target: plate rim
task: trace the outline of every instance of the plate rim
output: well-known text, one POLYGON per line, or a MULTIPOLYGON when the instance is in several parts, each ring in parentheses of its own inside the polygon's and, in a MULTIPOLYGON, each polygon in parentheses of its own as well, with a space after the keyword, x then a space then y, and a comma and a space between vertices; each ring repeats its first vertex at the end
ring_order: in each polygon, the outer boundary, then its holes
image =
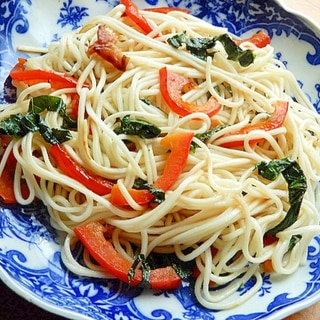
MULTIPOLYGON (((20 285, 18 281, 10 277, 10 275, 0 265, 0 278, 3 283, 13 291, 21 297, 38 307, 44 310, 60 316, 65 318, 69 316, 74 318, 86 320, 92 319, 92 318, 82 314, 76 313, 75 311, 64 309, 39 298, 39 297, 31 292, 26 288, 20 285), (63 316, 60 313, 63 309, 63 316), (29 295, 26 298, 26 292, 29 295)), ((311 306, 320 301, 320 291, 318 291, 317 294, 310 296, 307 300, 303 300, 296 302, 292 305, 290 305, 290 312, 287 307, 282 309, 275 312, 266 318, 271 320, 279 319, 279 317, 283 317, 291 315, 297 312, 305 309, 311 306)), ((313 31, 320 34, 320 24, 316 23, 313 19, 295 9, 291 8, 280 0, 272 0, 270 1, 276 3, 279 7, 283 8, 286 12, 302 19, 304 23, 311 27, 317 29, 313 31)))

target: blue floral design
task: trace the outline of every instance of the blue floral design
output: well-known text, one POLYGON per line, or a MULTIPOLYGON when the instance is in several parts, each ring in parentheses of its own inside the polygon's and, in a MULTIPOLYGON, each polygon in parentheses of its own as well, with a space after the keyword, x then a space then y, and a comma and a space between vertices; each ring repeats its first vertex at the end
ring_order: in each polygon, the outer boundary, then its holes
POLYGON ((316 102, 315 101, 314 106, 318 113, 320 113, 320 83, 316 83, 315 86, 315 88, 317 92, 317 98, 318 98, 316 102))
POLYGON ((22 34, 27 32, 29 28, 29 23, 26 17, 28 11, 25 5, 31 5, 31 0, 26 0, 24 4, 18 0, 13 1, 2 1, 0 5, 0 52, 9 50, 13 50, 11 40, 13 29, 18 33, 22 34))
MULTIPOLYGON (((272 283, 270 279, 270 274, 264 273, 264 271, 261 275, 262 277, 262 285, 258 292, 260 297, 262 297, 266 294, 271 292, 270 291, 272 287, 272 283)), ((243 295, 248 291, 254 286, 256 282, 256 278, 255 277, 251 277, 248 281, 241 286, 238 291, 239 291, 240 295, 243 295)))
POLYGON ((50 224, 47 209, 43 206, 42 202, 36 202, 36 203, 23 207, 16 205, 10 205, 6 206, 2 204, 0 216, 0 238, 4 238, 7 237, 24 241, 35 244, 40 237, 43 241, 44 240, 57 242, 57 234, 54 228, 50 224), (33 212, 37 212, 36 216, 33 212))
POLYGON ((83 18, 89 15, 87 12, 89 8, 85 7, 75 6, 73 4, 73 0, 68 0, 68 2, 63 2, 63 6, 60 10, 60 17, 57 22, 59 25, 60 23, 62 27, 68 26, 66 25, 71 25, 73 30, 74 30, 80 27, 81 25, 80 23, 83 18))
POLYGON ((272 287, 272 283, 270 278, 270 274, 264 273, 262 273, 262 276, 263 282, 262 286, 259 290, 259 296, 262 297, 267 293, 270 293, 272 287))
POLYGON ((119 4, 119 0, 94 0, 97 2, 102 1, 100 2, 105 2, 108 6, 108 7, 112 8, 119 4))
MULTIPOLYGON (((14 33, 23 34, 27 33, 29 29, 29 24, 28 20, 26 16, 28 12, 28 6, 31 6, 31 0, 27 0, 23 2, 19 0, 15 0, 13 1, 0 1, 0 90, 3 88, 3 83, 8 73, 12 66, 12 61, 17 61, 18 54, 13 46, 12 42, 12 38, 14 33)), ((0 91, 0 102, 1 103, 5 102, 4 101, 2 92, 0 91)), ((22 53, 20 56, 24 56, 22 53)))

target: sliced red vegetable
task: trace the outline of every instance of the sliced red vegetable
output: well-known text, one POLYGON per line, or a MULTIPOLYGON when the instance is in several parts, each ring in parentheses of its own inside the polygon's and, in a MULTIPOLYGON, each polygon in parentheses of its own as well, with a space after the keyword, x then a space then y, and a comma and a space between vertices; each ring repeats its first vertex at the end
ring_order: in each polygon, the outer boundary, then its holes
POLYGON ((156 290, 170 290, 175 289, 179 287, 181 283, 181 279, 172 266, 169 266, 165 267, 153 269, 152 269, 150 273, 150 278, 149 282, 150 282, 151 289, 156 290))
MULTIPOLYGON (((171 151, 166 161, 164 170, 161 176, 157 179, 153 185, 153 187, 163 190, 165 192, 171 188, 178 179, 186 164, 189 155, 190 147, 194 134, 193 132, 180 132, 176 133, 170 133, 162 139, 160 143, 162 146, 167 147, 171 151)), ((147 190, 128 189, 128 191, 134 200, 140 205, 147 205, 153 199, 153 195, 147 190)), ((111 192, 111 196, 110 200, 112 204, 122 206, 128 206, 128 204, 118 187, 114 185, 111 192)))
MULTIPOLYGON (((18 202, 17 201, 14 194, 14 175, 17 162, 13 154, 13 152, 11 152, 8 158, 5 166, 0 177, 0 197, 2 202, 6 204, 15 204, 18 202)), ((20 184, 21 192, 23 197, 27 198, 29 194, 29 190, 25 180, 21 180, 20 184)))
POLYGON ((148 34, 153 31, 153 27, 151 26, 147 20, 139 11, 138 7, 130 0, 120 0, 120 3, 124 5, 125 7, 125 14, 141 29, 143 33, 147 35, 148 34))
POLYGON ((50 156, 54 159, 56 163, 58 168, 67 176, 76 180, 85 186, 85 187, 99 195, 105 195, 110 193, 113 185, 111 181, 100 176, 94 174, 90 172, 82 166, 75 162, 68 154, 61 145, 55 144, 50 148, 49 152, 50 156))
MULTIPOLYGON (((72 88, 76 88, 78 81, 78 79, 66 74, 52 71, 39 69, 29 70, 25 69, 25 64, 27 60, 19 57, 17 64, 13 68, 10 73, 11 78, 15 81, 23 82, 28 85, 36 84, 42 82, 46 82, 50 83, 50 84, 53 89, 72 88)), ((88 83, 84 83, 84 87, 88 87, 88 83)))
MULTIPOLYGON (((243 135, 255 130, 260 130, 269 131, 281 127, 286 117, 288 110, 288 101, 277 101, 274 112, 267 120, 253 124, 249 124, 242 128, 225 136, 236 135, 243 135)), ((226 142, 219 145, 227 148, 232 148, 236 147, 243 146, 245 140, 235 140, 228 142, 226 142)), ((264 141, 264 137, 263 138, 250 140, 250 144, 258 143, 264 141)))
POLYGON ((0 195, 2 202, 6 203, 7 204, 13 204, 17 203, 14 193, 14 185, 13 187, 14 181, 14 175, 16 164, 16 160, 12 153, 11 152, 2 173, 0 177, 0 195))
POLYGON ((78 118, 79 101, 79 96, 76 92, 76 94, 71 94, 71 108, 70 117, 75 120, 78 118))
POLYGON ((274 272, 273 263, 272 264, 272 259, 268 259, 261 264, 261 265, 263 269, 266 273, 270 273, 274 272))
POLYGON ((154 12, 156 12, 166 14, 171 12, 176 11, 187 13, 189 14, 190 12, 190 10, 185 8, 181 8, 173 7, 163 6, 165 7, 150 7, 142 9, 145 11, 154 12))
MULTIPOLYGON (((149 190, 140 190, 131 188, 127 190, 131 196, 135 201, 137 203, 140 205, 147 205, 154 198, 152 194, 151 194, 149 190)), ((126 199, 123 195, 118 186, 115 184, 112 188, 110 197, 110 201, 113 205, 120 206, 128 206, 128 203, 126 199)))
POLYGON ((259 31, 251 36, 252 37, 241 39, 237 39, 233 41, 238 45, 239 45, 244 42, 250 42, 257 46, 257 47, 262 48, 269 44, 270 44, 271 40, 270 36, 263 30, 261 30, 259 31))
POLYGON ((182 94, 196 86, 187 78, 181 75, 168 71, 166 67, 164 67, 159 70, 160 82, 160 91, 165 101, 172 111, 176 113, 181 116, 185 116, 195 112, 202 112, 208 114, 210 117, 217 113, 221 108, 221 106, 214 97, 210 97, 207 102, 201 105, 196 104, 187 102, 182 99, 182 94))
POLYGON ((264 247, 265 246, 267 246, 272 244, 278 241, 278 238, 276 236, 269 234, 265 234, 263 240, 264 247))
POLYGON ((168 148, 171 151, 166 161, 165 167, 163 173, 155 182, 153 186, 164 191, 169 190, 178 179, 184 168, 186 164, 188 157, 192 140, 194 136, 194 132, 177 132, 166 135, 160 142, 161 145, 168 148))
MULTIPOLYGON (((128 283, 129 281, 129 274, 132 264, 131 262, 123 258, 114 248, 111 241, 107 240, 104 235, 107 228, 99 222, 89 222, 89 223, 75 228, 74 231, 81 242, 95 260, 110 274, 122 281, 128 283)), ((155 290, 166 290, 178 288, 182 280, 181 279, 172 267, 166 267, 154 269, 150 271, 150 279, 149 279, 151 288, 155 290)), ((143 279, 143 275, 142 270, 137 269, 133 277, 130 281, 130 286, 137 286, 143 279)))
MULTIPOLYGON (((71 119, 75 120, 79 119, 78 118, 79 102, 80 98, 78 93, 72 93, 70 94, 71 100, 71 106, 69 115, 71 119)), ((86 111, 85 110, 84 117, 86 120, 88 117, 88 115, 86 111)), ((88 131, 91 132, 91 129, 88 131)))

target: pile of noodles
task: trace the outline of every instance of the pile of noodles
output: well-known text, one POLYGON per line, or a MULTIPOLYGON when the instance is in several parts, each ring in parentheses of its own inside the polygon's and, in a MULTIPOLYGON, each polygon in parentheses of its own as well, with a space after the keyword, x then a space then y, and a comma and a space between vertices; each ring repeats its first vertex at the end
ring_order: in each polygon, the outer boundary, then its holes
MULTIPOLYGON (((280 274, 292 274, 306 260, 307 248, 312 238, 320 232, 316 193, 320 171, 320 118, 300 89, 294 76, 275 58, 272 46, 257 48, 247 41, 240 46, 254 51, 255 59, 253 64, 243 68, 238 62, 228 60, 222 45, 217 44, 217 53, 204 61, 184 50, 171 47, 165 40, 176 34, 185 32, 188 37, 212 37, 227 32, 181 11, 168 14, 142 11, 155 30, 146 36, 123 15, 124 7, 120 4, 106 15, 96 16, 85 26, 76 32, 63 35, 59 42, 51 43, 46 54, 30 58, 26 65, 28 69, 43 69, 66 73, 79 79, 77 87, 52 90, 49 83, 44 82, 28 86, 19 85, 19 94, 15 104, 3 106, 0 119, 19 112, 26 112, 31 98, 39 95, 48 94, 61 97, 71 111, 75 94, 79 97, 77 130, 72 132, 72 139, 63 143, 69 155, 90 171, 116 182, 130 204, 130 208, 113 206, 109 200, 111 195, 99 196, 60 171, 47 152, 50 147, 38 133, 29 133, 22 138, 12 140, 3 156, 0 169, 4 166, 8 154, 12 149, 18 162, 15 177, 15 194, 20 205, 28 204, 36 197, 40 198, 48 208, 52 225, 67 234, 62 250, 64 264, 72 271, 84 276, 109 277, 102 269, 91 261, 87 252, 84 257, 88 267, 80 266, 70 252, 77 241, 72 228, 88 221, 100 221, 112 227, 112 241, 116 249, 128 260, 133 261, 133 246, 140 248, 139 252, 147 256, 150 252, 175 253, 182 261, 195 260, 200 273, 195 282, 195 295, 203 306, 213 309, 226 309, 237 305, 249 298, 261 287, 263 270, 260 265, 271 258, 274 271, 280 274), (125 115, 150 122, 159 127, 163 135, 174 132, 205 133, 217 122, 227 125, 204 143, 196 138, 192 139, 200 146, 188 155, 187 163, 177 182, 166 194, 165 201, 157 206, 139 206, 126 192, 138 177, 151 184, 162 174, 169 150, 160 146, 161 137, 150 139, 114 133, 120 121, 125 115), (285 158, 296 159, 307 178, 307 188, 297 221, 288 228, 277 234, 278 241, 266 247, 263 243, 264 233, 284 219, 289 208, 288 185, 281 175, 273 181, 262 178, 254 168, 258 162, 285 158), (185 94, 184 99, 198 104, 205 103, 209 92, 222 105, 221 110, 210 119, 205 113, 195 113, 182 117, 172 112, 164 102, 159 89, 159 69, 165 66, 173 72, 194 80, 199 84, 197 89, 185 94), (243 148, 227 148, 220 146, 226 134, 248 124, 263 121, 274 111, 275 105, 278 100, 289 101, 289 110, 282 127, 269 131, 253 131, 247 137, 243 148), (88 47, 96 42, 98 25, 115 34, 117 47, 129 58, 125 71, 120 71, 96 54, 87 55, 88 47), (256 277, 255 285, 241 297, 231 295, 251 277, 256 277), (21 195, 20 184, 21 176, 27 181, 30 191, 29 197, 25 198, 21 195), (292 250, 288 249, 291 237, 298 234, 302 237, 292 250), (248 138, 265 137, 263 142, 251 145, 248 138), (127 147, 124 140, 130 140, 136 145, 133 151, 127 147), (220 290, 212 290, 212 284, 223 285, 220 290)), ((47 112, 44 119, 51 128, 61 127, 61 118, 54 112, 47 112)))

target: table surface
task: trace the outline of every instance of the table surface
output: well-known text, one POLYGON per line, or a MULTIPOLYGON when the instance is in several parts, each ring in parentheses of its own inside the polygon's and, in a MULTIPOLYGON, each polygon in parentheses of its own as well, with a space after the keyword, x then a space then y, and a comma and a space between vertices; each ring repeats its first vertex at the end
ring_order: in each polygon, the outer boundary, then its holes
MULTIPOLYGON (((0 281, 0 320, 18 320, 31 319, 36 320, 40 319, 55 320, 61 320, 62 318, 52 314, 50 314, 43 310, 27 302, 22 298, 18 296, 9 289, 0 281)), ((320 24, 320 0, 282 0, 285 5, 298 11, 313 19, 316 23, 320 24)), ((286 318, 285 320, 301 320, 305 319, 312 320, 318 320, 320 312, 320 302, 312 306, 293 315, 286 318)))

